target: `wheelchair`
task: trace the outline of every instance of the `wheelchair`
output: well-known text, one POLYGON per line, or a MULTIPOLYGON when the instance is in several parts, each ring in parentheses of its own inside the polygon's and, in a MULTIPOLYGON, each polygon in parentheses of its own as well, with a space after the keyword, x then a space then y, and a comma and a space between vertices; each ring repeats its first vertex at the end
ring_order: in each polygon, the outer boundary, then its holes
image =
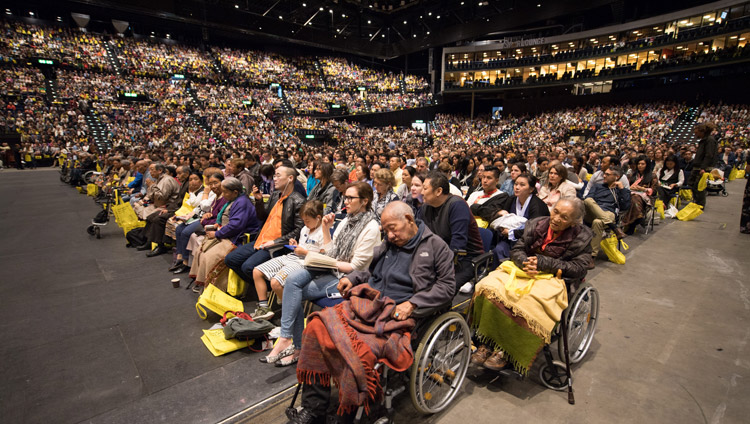
MULTIPOLYGON (((372 407, 369 416, 364 417, 364 407, 359 407, 354 416, 354 423, 369 422, 380 424, 393 423, 394 417, 393 398, 408 390, 414 407, 420 414, 427 415, 438 413, 447 408, 461 389, 470 363, 471 347, 470 329, 464 317, 460 313, 450 310, 453 303, 449 302, 434 308, 417 309, 412 315, 416 322, 411 341, 414 354, 413 365, 403 373, 395 373, 382 363, 377 363, 374 369, 380 373, 383 396, 380 403, 372 407)), ((286 410, 287 418, 292 419, 297 410, 294 406, 302 386, 298 384, 290 405, 286 410)), ((321 305, 315 302, 317 306, 330 305, 330 299, 324 298, 321 305)))
MULTIPOLYGON (((563 312, 560 320, 553 331, 550 343, 543 346, 542 351, 545 362, 539 369, 538 376, 542 384, 547 388, 558 391, 568 391, 568 404, 575 405, 572 382, 572 365, 579 363, 586 356, 593 340, 599 318, 599 295, 597 290, 589 283, 583 281, 579 282, 566 282, 569 296, 568 306, 563 312), (557 344, 558 360, 554 358, 552 348, 553 344, 557 344)), ((512 376, 522 380, 525 376, 514 369, 510 365, 495 372, 503 376, 512 376)))

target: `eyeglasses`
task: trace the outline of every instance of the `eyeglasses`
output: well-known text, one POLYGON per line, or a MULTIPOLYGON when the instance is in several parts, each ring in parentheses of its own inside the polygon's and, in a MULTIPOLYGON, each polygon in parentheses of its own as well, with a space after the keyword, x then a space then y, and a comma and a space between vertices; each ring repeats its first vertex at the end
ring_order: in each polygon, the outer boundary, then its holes
POLYGON ((351 202, 354 199, 362 199, 362 197, 354 196, 343 196, 343 199, 345 203, 351 202))

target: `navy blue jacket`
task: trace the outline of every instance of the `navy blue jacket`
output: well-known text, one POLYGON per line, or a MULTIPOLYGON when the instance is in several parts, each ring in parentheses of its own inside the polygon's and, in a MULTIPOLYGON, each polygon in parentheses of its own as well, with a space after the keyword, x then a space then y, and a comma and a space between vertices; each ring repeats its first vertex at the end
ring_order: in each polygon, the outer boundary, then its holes
POLYGON ((616 200, 611 190, 603 184, 595 184, 591 189, 585 198, 592 198, 602 210, 615 213, 617 207, 621 213, 630 209, 631 203, 631 197, 630 190, 625 188, 613 188, 614 191, 617 195, 616 200))

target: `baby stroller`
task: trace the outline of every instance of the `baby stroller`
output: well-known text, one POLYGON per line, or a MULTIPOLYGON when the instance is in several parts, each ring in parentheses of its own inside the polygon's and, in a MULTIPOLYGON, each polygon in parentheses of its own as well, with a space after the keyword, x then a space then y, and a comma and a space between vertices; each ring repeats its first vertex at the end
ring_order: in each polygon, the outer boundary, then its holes
POLYGON ((724 172, 718 169, 719 168, 715 168, 711 171, 711 175, 706 182, 707 183, 706 190, 706 194, 713 194, 720 195, 724 197, 728 197, 728 193, 726 190, 726 180, 724 177, 724 172))
POLYGON ((108 224, 112 206, 113 198, 114 198, 113 191, 109 191, 106 196, 106 202, 103 206, 104 209, 101 211, 93 218, 92 223, 86 230, 89 235, 101 239, 100 229, 108 224))

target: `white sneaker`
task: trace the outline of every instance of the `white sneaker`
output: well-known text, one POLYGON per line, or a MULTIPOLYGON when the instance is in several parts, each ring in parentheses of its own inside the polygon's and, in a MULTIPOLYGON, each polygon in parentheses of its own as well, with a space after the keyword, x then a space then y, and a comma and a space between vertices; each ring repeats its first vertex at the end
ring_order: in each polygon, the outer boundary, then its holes
POLYGON ((467 294, 471 293, 473 290, 473 286, 472 282, 468 282, 461 286, 461 287, 459 290, 460 293, 467 294))

